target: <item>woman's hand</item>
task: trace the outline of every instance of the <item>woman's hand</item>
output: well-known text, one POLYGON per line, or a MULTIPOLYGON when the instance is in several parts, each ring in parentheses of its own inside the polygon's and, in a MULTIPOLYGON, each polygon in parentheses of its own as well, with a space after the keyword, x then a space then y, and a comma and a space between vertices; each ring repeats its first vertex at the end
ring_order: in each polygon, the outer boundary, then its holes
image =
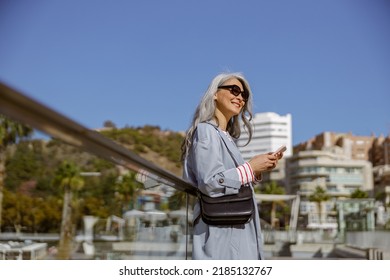
POLYGON ((260 176, 262 172, 271 170, 275 168, 277 164, 279 159, 283 158, 283 153, 279 153, 275 154, 271 152, 270 153, 257 155, 252 158, 248 162, 251 166, 252 169, 255 174, 256 177, 260 176))

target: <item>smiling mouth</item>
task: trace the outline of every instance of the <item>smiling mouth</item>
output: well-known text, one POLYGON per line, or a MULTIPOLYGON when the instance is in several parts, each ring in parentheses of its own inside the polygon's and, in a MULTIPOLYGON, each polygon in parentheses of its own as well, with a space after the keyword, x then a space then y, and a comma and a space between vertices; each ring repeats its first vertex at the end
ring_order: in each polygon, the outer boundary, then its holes
POLYGON ((232 102, 233 105, 239 108, 241 107, 241 104, 236 102, 232 102))

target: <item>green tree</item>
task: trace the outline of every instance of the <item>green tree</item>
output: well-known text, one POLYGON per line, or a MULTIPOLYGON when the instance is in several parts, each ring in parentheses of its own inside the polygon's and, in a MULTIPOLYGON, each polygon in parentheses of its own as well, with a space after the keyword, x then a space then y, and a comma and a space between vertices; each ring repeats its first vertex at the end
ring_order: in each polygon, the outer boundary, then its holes
POLYGON ((170 210, 178 210, 182 208, 185 208, 187 203, 187 198, 188 194, 186 192, 175 190, 175 191, 168 199, 168 206, 170 210))
POLYGON ((357 189, 353 192, 352 192, 350 196, 351 198, 362 199, 368 198, 368 194, 365 192, 359 189, 357 189))
POLYGON ((77 165, 71 162, 64 161, 59 167, 56 173, 54 183, 64 189, 64 193, 63 206, 61 226, 59 248, 58 252, 57 259, 70 259, 72 249, 73 237, 74 232, 72 219, 73 199, 73 192, 78 191, 84 186, 84 180, 80 175, 80 171, 77 165))
POLYGON ((326 192, 324 189, 319 186, 317 186, 314 193, 309 196, 309 200, 317 203, 319 217, 319 221, 321 224, 324 219, 322 209, 322 204, 324 201, 328 201, 330 198, 330 197, 326 192))
POLYGON ((6 150, 8 146, 15 143, 19 140, 29 137, 33 133, 31 128, 9 119, 2 115, 0 115, 0 231, 1 233, 2 219, 3 197, 4 186, 5 170, 6 150))
POLYGON ((116 129, 116 127, 115 123, 110 120, 106 120, 103 124, 104 128, 109 128, 116 129))
MULTIPOLYGON (((261 193, 266 194, 274 194, 278 195, 285 194, 285 189, 282 187, 278 185, 276 181, 272 181, 270 182, 265 184, 263 188, 261 188, 261 193)), ((272 226, 274 226, 274 222, 276 221, 276 208, 277 204, 279 204, 283 206, 285 206, 283 202, 279 201, 272 201, 271 204, 271 214, 270 221, 272 226)))
POLYGON ((44 206, 45 202, 42 198, 35 198, 25 194, 11 192, 5 189, 4 192, 4 213, 3 218, 4 226, 13 227, 16 232, 20 232, 22 229, 28 232, 38 232, 40 229, 46 214, 44 206))
POLYGON ((40 171, 40 167, 36 159, 36 154, 33 147, 32 142, 28 141, 17 143, 15 152, 13 152, 12 157, 7 158, 6 165, 7 175, 4 182, 8 190, 13 191, 17 191, 24 182, 30 181, 34 181, 40 171))
POLYGON ((133 171, 126 174, 121 176, 117 180, 115 184, 115 195, 120 202, 120 215, 127 209, 137 209, 137 200, 138 194, 143 185, 136 180, 136 175, 133 171))

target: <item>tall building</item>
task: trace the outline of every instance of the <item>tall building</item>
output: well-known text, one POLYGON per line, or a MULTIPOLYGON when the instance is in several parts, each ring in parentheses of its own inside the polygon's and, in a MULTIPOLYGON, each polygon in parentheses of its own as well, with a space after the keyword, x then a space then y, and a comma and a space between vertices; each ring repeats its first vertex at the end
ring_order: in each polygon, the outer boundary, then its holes
MULTIPOLYGON (((316 150, 327 151, 336 150, 346 158, 352 160, 360 160, 369 161, 372 166, 373 177, 374 183, 374 187, 372 195, 386 203, 386 206, 390 201, 390 136, 385 137, 383 136, 378 137, 372 136, 356 136, 349 133, 344 133, 324 132, 305 142, 295 146, 293 152, 295 156, 304 151, 311 151, 316 150)), ((294 189, 294 186, 289 186, 293 189, 294 189)))
POLYGON ((373 172, 373 165, 369 159, 374 137, 360 136, 355 136, 349 133, 342 133, 324 132, 304 143, 294 146, 293 156, 287 159, 286 170, 286 184, 290 193, 298 193, 301 195, 300 214, 307 218, 307 225, 313 228, 325 226, 331 228, 337 227, 336 218, 334 211, 338 202, 347 199, 356 190, 360 190, 369 194, 372 196, 374 191, 373 172), (310 196, 315 193, 318 186, 328 195, 328 200, 319 204, 310 200, 310 196))
POLYGON ((326 190, 333 195, 346 196, 357 189, 369 192, 373 190, 372 168, 373 164, 369 161, 374 137, 362 136, 355 136, 349 133, 344 133, 324 132, 305 142, 294 147, 294 156, 289 159, 288 168, 290 192, 295 192, 299 190, 301 193, 305 191, 305 186, 312 184, 321 186, 326 190))
POLYGON ((338 147, 333 147, 333 149, 325 150, 310 150, 297 152, 287 160, 287 175, 289 192, 294 194, 298 192, 303 196, 308 197, 315 192, 316 187, 321 187, 329 195, 334 198, 341 197, 348 197, 356 190, 360 190, 369 193, 373 192, 373 183, 372 164, 368 160, 354 159, 345 155, 344 151, 338 147))
POLYGON ((256 155, 261 154, 265 154, 269 152, 276 151, 280 146, 285 145, 287 149, 282 160, 279 161, 277 167, 270 172, 264 172, 261 184, 265 184, 272 181, 276 181, 280 186, 286 186, 285 181, 285 159, 292 155, 292 128, 291 115, 289 114, 282 116, 276 113, 270 112, 260 113, 254 115, 252 122, 254 130, 251 141, 248 145, 244 146, 248 141, 249 135, 242 129, 242 134, 237 144, 245 160, 247 161, 256 155))
POLYGON ((251 141, 248 145, 244 146, 248 141, 249 135, 243 130, 238 143, 239 148, 245 161, 249 159, 258 154, 264 154, 272 151, 276 151, 281 145, 286 145, 287 149, 283 156, 287 157, 292 155, 292 128, 291 115, 289 114, 282 116, 272 112, 268 112, 264 113, 259 113, 254 115, 252 122, 254 129, 251 141))

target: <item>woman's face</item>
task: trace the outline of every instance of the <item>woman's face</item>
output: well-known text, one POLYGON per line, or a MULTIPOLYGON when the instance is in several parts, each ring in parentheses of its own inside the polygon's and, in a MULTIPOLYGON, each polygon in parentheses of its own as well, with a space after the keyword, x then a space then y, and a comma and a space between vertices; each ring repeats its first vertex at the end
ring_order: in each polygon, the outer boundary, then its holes
MULTIPOLYGON (((216 110, 220 111, 229 121, 231 117, 238 115, 241 111, 245 104, 244 98, 241 93, 237 96, 232 94, 232 90, 228 88, 219 88, 216 93, 214 99, 216 103, 216 110)), ((244 88, 239 80, 235 78, 231 78, 223 83, 221 86, 234 86, 234 85, 239 87, 241 92, 243 92, 244 88)))

